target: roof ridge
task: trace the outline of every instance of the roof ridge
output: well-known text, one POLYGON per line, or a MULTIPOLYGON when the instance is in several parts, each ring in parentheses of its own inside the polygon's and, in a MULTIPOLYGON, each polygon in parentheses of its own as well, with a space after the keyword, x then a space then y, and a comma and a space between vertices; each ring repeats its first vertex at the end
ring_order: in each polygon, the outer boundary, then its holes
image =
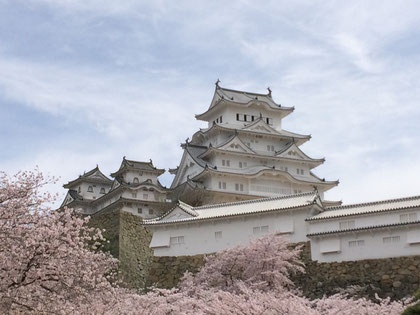
POLYGON ((352 208, 360 206, 369 206, 387 203, 392 202, 405 201, 417 199, 420 199, 420 195, 415 195, 417 196, 412 196, 397 198, 381 200, 377 201, 373 201, 361 203, 352 204, 336 206, 327 207, 326 210, 335 210, 352 208))
POLYGON ((253 199, 239 201, 224 203, 213 204, 200 206, 196 207, 193 207, 194 210, 198 210, 211 208, 218 207, 224 207, 228 206, 244 204, 248 203, 265 202, 276 200, 287 199, 299 197, 306 195, 310 196, 311 195, 316 194, 316 192, 312 191, 310 192, 306 192, 290 195, 279 196, 273 197, 269 197, 253 199))
POLYGON ((233 89, 225 88, 219 86, 218 89, 226 91, 242 93, 247 94, 257 95, 260 96, 264 96, 268 97, 269 95, 268 93, 266 94, 251 92, 241 90, 237 90, 233 89))
POLYGON ((375 225, 371 225, 364 227, 360 227, 348 229, 340 230, 335 230, 323 232, 310 233, 306 235, 307 237, 312 236, 324 235, 328 234, 341 233, 351 232, 363 230, 378 228, 384 228, 396 226, 400 226, 420 223, 420 220, 414 220, 416 221, 402 222, 391 223, 385 224, 375 225))

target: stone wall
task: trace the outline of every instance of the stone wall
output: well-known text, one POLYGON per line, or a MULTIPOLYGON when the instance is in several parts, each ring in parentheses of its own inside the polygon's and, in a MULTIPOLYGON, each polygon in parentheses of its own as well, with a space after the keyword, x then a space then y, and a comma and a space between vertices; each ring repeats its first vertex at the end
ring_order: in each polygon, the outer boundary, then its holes
POLYGON ((147 229, 141 225, 142 218, 121 210, 116 209, 111 211, 102 212, 92 216, 90 221, 90 225, 105 230, 103 234, 106 239, 109 243, 105 244, 103 250, 110 253, 116 258, 120 260, 119 269, 119 276, 125 286, 132 288, 144 288, 150 266, 152 262, 153 252, 149 247, 151 239, 152 233, 147 229))
MULTIPOLYGON (((295 276, 293 280, 306 296, 313 298, 334 294, 350 286, 358 286, 364 288, 358 292, 361 296, 374 297, 375 293, 382 297, 401 298, 414 293, 420 286, 420 256, 368 260, 333 263, 318 263, 310 260, 310 250, 309 243, 306 243, 302 252, 302 259, 306 266, 306 274, 295 276)), ((196 272, 204 263, 204 255, 172 257, 154 257, 149 245, 152 233, 140 225, 142 218, 119 210, 115 210, 92 216, 90 224, 105 230, 104 235, 109 242, 104 249, 120 260, 120 276, 127 287, 140 288, 153 285, 163 288, 170 288, 175 287, 185 271, 196 272)))
POLYGON ((147 283, 148 286, 153 286, 161 288, 171 288, 175 287, 178 283, 183 274, 187 271, 193 272, 193 273, 197 272, 204 263, 204 255, 197 255, 193 256, 164 257, 153 257, 153 261, 149 273, 149 277, 147 283))
POLYGON ((150 231, 141 225, 142 219, 139 217, 121 210, 120 215, 120 235, 119 240, 120 278, 126 286, 133 288, 144 288, 148 277, 149 268, 151 264, 153 255, 153 250, 149 248, 152 235, 151 231, 150 231))
MULTIPOLYGON (((293 279, 297 287, 301 289, 304 295, 312 299, 320 298, 324 295, 330 295, 340 292, 349 292, 353 296, 361 296, 374 298, 376 293, 381 297, 390 297, 394 299, 399 299, 413 294, 420 286, 420 256, 394 258, 332 263, 318 263, 310 260, 310 248, 308 243, 303 247, 302 258, 306 267, 306 274, 296 275, 293 279)), ((185 271, 196 272, 204 263, 204 255, 194 256, 164 257, 153 257, 153 261, 151 266, 147 283, 149 285, 153 284, 161 288, 170 288, 175 287, 185 271)))
POLYGON ((296 285, 301 288, 305 296, 312 298, 321 298, 324 294, 332 295, 349 286, 358 286, 362 289, 353 288, 352 296, 356 292, 361 296, 374 297, 376 292, 381 297, 390 297, 393 299, 399 299, 413 294, 420 286, 420 256, 403 257, 382 259, 374 259, 355 261, 324 263, 318 263, 310 260, 309 242, 304 248, 302 255, 302 259, 306 266, 306 273, 294 278, 296 285))

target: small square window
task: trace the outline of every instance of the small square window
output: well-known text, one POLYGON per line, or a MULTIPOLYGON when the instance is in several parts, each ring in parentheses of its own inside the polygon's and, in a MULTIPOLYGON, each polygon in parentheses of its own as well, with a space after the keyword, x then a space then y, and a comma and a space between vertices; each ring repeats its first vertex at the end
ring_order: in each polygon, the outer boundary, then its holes
POLYGON ((143 210, 142 212, 142 208, 138 208, 137 211, 138 214, 142 214, 143 210))
POLYGON ((217 240, 222 239, 222 231, 219 231, 215 232, 215 239, 217 240))
POLYGON ((267 226, 261 226, 261 233, 268 233, 269 229, 269 227, 267 226))

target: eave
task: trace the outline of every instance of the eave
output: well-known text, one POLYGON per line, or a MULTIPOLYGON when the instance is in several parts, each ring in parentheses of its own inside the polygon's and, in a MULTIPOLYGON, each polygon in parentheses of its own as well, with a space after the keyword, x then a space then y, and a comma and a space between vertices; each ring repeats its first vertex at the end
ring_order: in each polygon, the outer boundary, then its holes
POLYGON ((313 181, 315 182, 303 180, 296 178, 289 173, 285 171, 273 168, 266 167, 254 173, 247 174, 222 171, 211 169, 207 167, 200 173, 195 176, 192 180, 198 180, 209 173, 220 174, 224 174, 232 176, 241 176, 249 178, 253 178, 258 177, 265 173, 273 173, 283 175, 293 182, 301 184, 308 184, 314 186, 321 186, 327 188, 325 191, 334 187, 338 185, 339 181, 319 181, 321 182, 313 181))
POLYGON ((406 222, 402 223, 400 222, 391 224, 375 225, 357 228, 348 229, 342 230, 336 230, 323 232, 311 233, 306 235, 308 238, 313 237, 329 235, 337 234, 354 233, 362 231, 370 230, 383 229, 387 229, 396 227, 409 226, 416 225, 420 224, 420 221, 413 221, 411 222, 406 222))
POLYGON ((229 128, 218 124, 214 124, 213 126, 205 130, 199 130, 193 135, 191 143, 194 143, 194 138, 196 138, 198 134, 205 136, 209 133, 213 132, 217 130, 232 133, 244 134, 257 135, 268 137, 283 139, 286 139, 290 141, 294 141, 299 146, 311 139, 311 135, 298 135, 300 134, 288 135, 282 134, 277 131, 273 134, 255 131, 244 129, 229 128))
POLYGON ((214 105, 216 106, 211 107, 205 113, 195 115, 196 120, 208 121, 209 117, 216 112, 223 106, 234 106, 243 107, 247 108, 253 106, 263 106, 266 110, 271 111, 278 111, 282 113, 282 118, 286 117, 289 114, 294 111, 294 107, 273 107, 265 102, 257 100, 250 100, 249 102, 245 103, 236 102, 231 100, 222 99, 214 105))

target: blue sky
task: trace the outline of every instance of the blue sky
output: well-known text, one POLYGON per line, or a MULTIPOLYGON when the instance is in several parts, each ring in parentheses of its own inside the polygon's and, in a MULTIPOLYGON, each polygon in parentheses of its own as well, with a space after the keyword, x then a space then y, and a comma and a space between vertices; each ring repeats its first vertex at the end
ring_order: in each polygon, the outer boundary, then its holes
MULTIPOLYGON (((138 160, 153 160, 158 167, 169 169, 178 165, 182 152, 179 144, 205 124, 195 120, 193 116, 206 110, 211 100, 216 79, 220 78, 223 87, 262 92, 270 85, 275 101, 288 106, 295 106, 295 112, 284 120, 284 127, 289 130, 314 136, 302 149, 314 158, 325 157, 327 162, 315 170, 315 174, 330 180, 340 179, 340 185, 327 194, 328 198, 348 203, 420 194, 420 35, 420 10, 416 1, 342 1, 186 1, 82 0, 0 0, 0 165, 0 169, 10 173, 38 166, 46 173, 60 177, 59 183, 51 190, 65 194, 60 185, 98 165, 106 175, 118 168, 123 156, 138 160)), ((168 186, 172 177, 166 174, 160 180, 168 186)))

